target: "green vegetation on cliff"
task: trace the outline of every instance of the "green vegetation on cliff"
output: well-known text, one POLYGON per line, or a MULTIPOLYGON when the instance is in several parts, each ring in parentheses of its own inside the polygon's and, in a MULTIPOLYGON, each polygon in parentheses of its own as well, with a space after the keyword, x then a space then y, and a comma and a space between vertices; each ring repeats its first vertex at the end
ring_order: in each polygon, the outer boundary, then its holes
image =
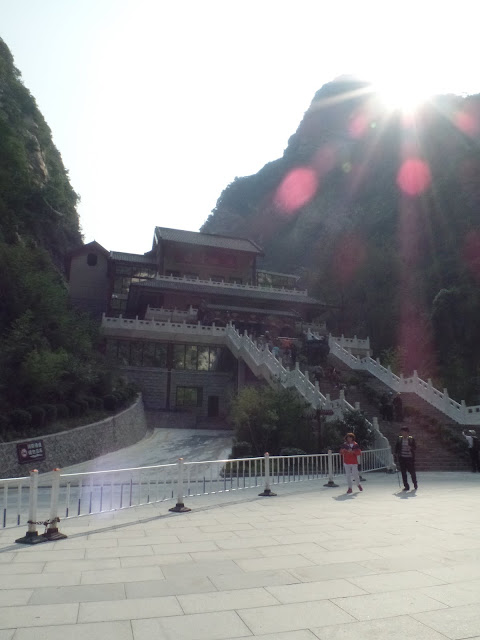
POLYGON ((266 165, 257 175, 235 179, 223 192, 201 231, 238 234, 253 238, 265 248, 267 268, 278 271, 289 271, 302 276, 302 283, 315 295, 336 307, 327 318, 331 332, 370 337, 377 356, 388 350, 407 376, 416 368, 423 377, 431 377, 438 386, 446 386, 453 397, 472 403, 480 401, 480 295, 478 287, 480 276, 480 97, 439 96, 424 104, 413 117, 387 111, 367 84, 346 78, 325 85, 316 95, 282 157, 266 165))
MULTIPOLYGON (((0 38, 0 438, 23 437, 58 417, 65 418, 99 407, 96 401, 112 391, 112 374, 98 350, 98 327, 85 315, 71 308, 63 271, 66 252, 82 244, 76 205, 78 197, 72 188, 60 155, 52 142, 51 133, 32 96, 22 83, 11 54, 4 42, 0 38)), ((116 398, 110 398, 110 409, 121 400, 122 393, 116 398)))

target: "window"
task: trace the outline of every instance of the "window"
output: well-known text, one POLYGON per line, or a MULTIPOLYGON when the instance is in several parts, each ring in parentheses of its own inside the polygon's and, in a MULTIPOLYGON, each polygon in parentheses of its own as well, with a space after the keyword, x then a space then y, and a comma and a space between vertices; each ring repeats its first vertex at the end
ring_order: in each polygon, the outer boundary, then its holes
POLYGON ((210 278, 212 281, 213 282, 222 282, 224 281, 224 277, 220 275, 211 275, 210 278))
POLYGON ((230 277, 229 280, 230 283, 237 284, 242 284, 242 278, 236 277, 230 277))
POLYGON ((209 371, 209 347, 198 346, 197 351, 197 369, 200 371, 209 371))
POLYGON ((143 342, 130 342, 130 366, 142 366, 142 352, 143 342))
POLYGON ((185 352, 185 368, 188 370, 197 370, 197 345, 186 345, 185 352))
POLYGON ((166 270, 166 274, 167 276, 176 277, 180 277, 180 272, 175 270, 166 270))
POLYGON ((89 253, 87 256, 87 265, 90 266, 96 266, 98 261, 98 257, 97 255, 93 253, 89 253))
POLYGON ((174 345, 173 354, 173 369, 185 369, 185 345, 174 345))
POLYGON ((200 387, 188 387, 178 386, 176 389, 176 407, 183 408, 188 408, 201 407, 203 399, 203 389, 200 387))

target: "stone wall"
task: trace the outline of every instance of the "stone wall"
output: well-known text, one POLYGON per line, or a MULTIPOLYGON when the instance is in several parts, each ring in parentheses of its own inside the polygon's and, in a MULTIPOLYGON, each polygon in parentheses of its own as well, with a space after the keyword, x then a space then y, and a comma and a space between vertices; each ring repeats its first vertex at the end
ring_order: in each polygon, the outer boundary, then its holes
POLYGON ((25 439, 3 444, 0 444, 0 478, 15 477, 22 477, 28 475, 30 469, 36 468, 41 473, 79 463, 134 444, 144 437, 147 431, 147 426, 142 399, 140 396, 135 403, 123 412, 98 422, 53 434, 29 439, 43 441, 46 455, 46 459, 41 462, 19 464, 17 454, 17 443, 30 441, 25 439))

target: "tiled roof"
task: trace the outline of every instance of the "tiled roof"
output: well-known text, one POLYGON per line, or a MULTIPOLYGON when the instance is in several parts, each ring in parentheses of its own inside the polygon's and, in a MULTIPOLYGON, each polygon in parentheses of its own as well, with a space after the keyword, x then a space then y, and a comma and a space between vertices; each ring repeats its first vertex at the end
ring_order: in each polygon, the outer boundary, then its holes
POLYGON ((259 255, 263 255, 262 249, 251 240, 244 238, 233 237, 211 234, 175 229, 160 227, 155 227, 155 233, 156 237, 167 241, 190 244, 213 247, 252 253, 259 255))
POLYGON ((110 256, 113 260, 132 263, 137 263, 144 264, 155 265, 155 260, 150 256, 145 255, 141 254, 135 254, 111 251, 110 256))
POLYGON ((155 278, 139 283, 132 283, 130 289, 138 287, 168 290, 201 294, 216 295, 222 297, 249 298, 252 301, 280 301, 312 306, 326 306, 322 302, 308 296, 291 293, 287 290, 283 291, 271 291, 267 288, 256 288, 252 287, 247 289, 223 284, 203 284, 200 282, 176 279, 169 280, 167 277, 155 278))

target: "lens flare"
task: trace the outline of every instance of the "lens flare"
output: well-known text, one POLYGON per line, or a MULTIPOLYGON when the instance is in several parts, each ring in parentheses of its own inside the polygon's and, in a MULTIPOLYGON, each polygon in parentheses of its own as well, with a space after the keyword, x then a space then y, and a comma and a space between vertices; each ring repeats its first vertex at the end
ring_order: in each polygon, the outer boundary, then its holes
POLYGON ((419 158, 409 158, 402 163, 397 175, 397 184, 403 193, 412 197, 418 196, 425 192, 431 185, 431 173, 428 164, 419 158))
POLYGON ((312 168, 306 167, 301 167, 292 170, 286 175, 277 189, 274 198, 275 206, 281 211, 287 213, 291 213, 297 210, 312 200, 315 195, 318 185, 318 178, 316 173, 312 168))

